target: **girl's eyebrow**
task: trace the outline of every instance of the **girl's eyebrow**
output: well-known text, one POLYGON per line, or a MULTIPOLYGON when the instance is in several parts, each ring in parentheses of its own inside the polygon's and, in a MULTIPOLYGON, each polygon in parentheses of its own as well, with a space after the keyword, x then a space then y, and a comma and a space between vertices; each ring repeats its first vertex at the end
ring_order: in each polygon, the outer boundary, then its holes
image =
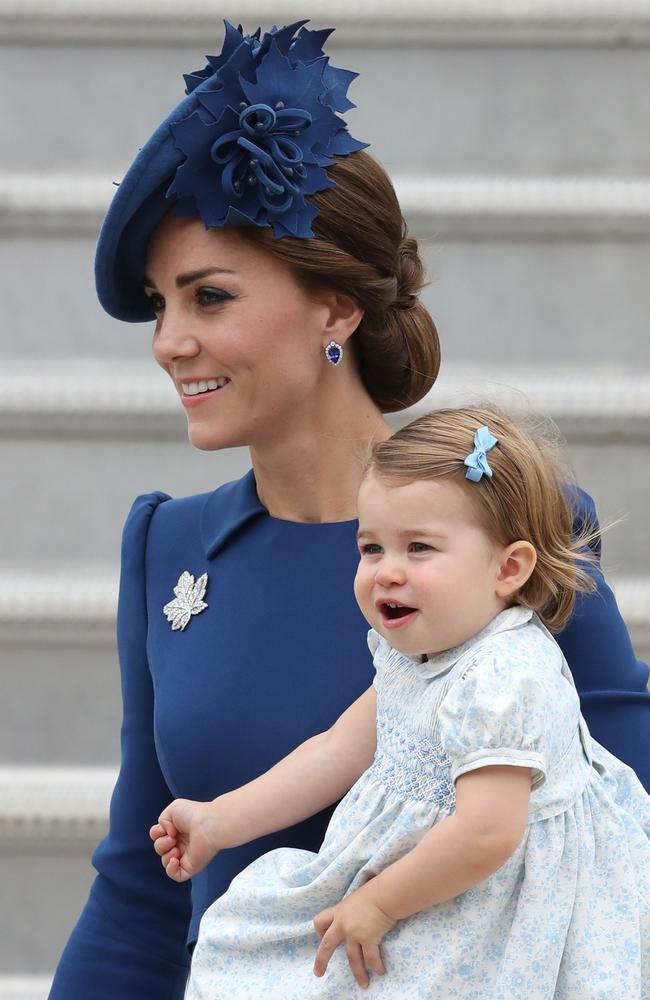
MULTIPOLYGON (((213 274, 235 274, 236 272, 229 269, 213 267, 188 272, 180 274, 176 277, 175 283, 178 288, 183 288, 197 280, 204 278, 213 274)), ((146 274, 143 278, 143 285, 155 289, 156 285, 146 274)))
POLYGON ((445 534, 441 531, 437 530, 432 530, 428 528, 420 528, 416 527, 404 529, 398 532, 399 535, 404 537, 417 536, 421 536, 433 538, 444 538, 445 534))
MULTIPOLYGON (((434 531, 427 529, 414 527, 398 531, 398 534, 402 537, 410 537, 415 536, 442 539, 446 537, 444 533, 440 531, 434 531)), ((357 540, 363 537, 368 536, 372 537, 373 532, 366 529, 358 529, 356 536, 357 540)))

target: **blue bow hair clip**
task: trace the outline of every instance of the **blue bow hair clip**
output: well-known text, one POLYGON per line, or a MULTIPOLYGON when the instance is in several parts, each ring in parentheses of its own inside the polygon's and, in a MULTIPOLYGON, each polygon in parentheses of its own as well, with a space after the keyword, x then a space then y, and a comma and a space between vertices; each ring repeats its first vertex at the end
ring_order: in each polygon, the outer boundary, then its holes
POLYGON ((486 453, 490 450, 498 443, 498 439, 491 434, 487 426, 482 426, 474 433, 474 450, 464 459, 464 463, 468 468, 466 474, 466 478, 474 482, 479 482, 484 474, 490 478, 492 477, 493 473, 488 463, 486 453))
POLYGON ((335 163, 334 156, 348 155, 369 145, 352 138, 338 113, 354 107, 345 94, 357 73, 332 67, 321 48, 333 29, 310 31, 302 20, 281 28, 274 27, 260 38, 261 28, 250 36, 226 21, 225 41, 220 56, 208 56, 206 68, 185 76, 188 95, 197 90, 198 105, 192 113, 170 125, 176 147, 185 157, 165 195, 176 198, 178 215, 200 216, 207 228, 229 225, 273 226, 274 236, 312 237, 311 224, 319 210, 306 201, 306 196, 336 186, 324 168, 335 163))

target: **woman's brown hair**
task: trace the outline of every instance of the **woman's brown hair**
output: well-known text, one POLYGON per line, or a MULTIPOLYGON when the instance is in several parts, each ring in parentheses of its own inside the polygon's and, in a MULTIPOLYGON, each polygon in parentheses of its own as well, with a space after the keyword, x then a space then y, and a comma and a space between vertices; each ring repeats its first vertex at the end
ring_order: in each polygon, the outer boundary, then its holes
POLYGON ((517 540, 529 541, 537 552, 537 561, 532 574, 512 601, 533 609, 552 632, 561 631, 572 613, 577 593, 595 591, 595 583, 584 567, 595 564, 599 535, 593 523, 584 523, 577 536, 573 536, 572 496, 577 489, 560 445, 560 440, 554 425, 539 418, 518 422, 494 406, 439 410, 420 417, 374 447, 367 470, 387 480, 401 482, 448 477, 460 485, 472 502, 481 526, 495 543, 506 546, 517 540), (498 442, 486 455, 493 477, 483 475, 479 482, 467 480, 464 460, 474 449, 474 433, 485 425, 498 442))
POLYGON ((387 413, 404 409, 424 397, 436 380, 440 364, 440 349, 437 331, 432 318, 419 299, 419 294, 425 283, 425 274, 416 239, 410 237, 393 187, 383 167, 364 150, 336 159, 327 171, 336 186, 309 197, 319 213, 312 223, 314 238, 274 237, 270 228, 242 229, 242 234, 291 267, 299 281, 307 288, 331 286, 353 297, 364 310, 364 316, 350 342, 364 386, 379 409, 387 413))

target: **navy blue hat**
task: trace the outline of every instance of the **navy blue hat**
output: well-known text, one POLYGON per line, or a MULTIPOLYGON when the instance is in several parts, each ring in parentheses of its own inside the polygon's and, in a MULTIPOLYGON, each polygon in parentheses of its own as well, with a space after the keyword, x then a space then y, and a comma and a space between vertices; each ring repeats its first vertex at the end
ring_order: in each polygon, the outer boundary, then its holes
POLYGON ((350 83, 359 74, 331 67, 321 48, 333 29, 309 31, 302 20, 281 29, 274 27, 262 37, 260 28, 251 36, 225 21, 226 35, 220 56, 208 56, 206 68, 185 76, 187 95, 163 121, 137 155, 117 189, 100 232, 95 261, 96 290, 102 307, 113 317, 132 322, 152 320, 152 311, 142 288, 148 242, 159 222, 171 208, 178 215, 201 218, 207 228, 222 226, 271 226, 275 237, 290 236, 306 238, 314 235, 310 224, 319 212, 305 197, 336 185, 324 169, 336 162, 334 156, 346 155, 368 145, 350 136, 345 121, 336 114, 355 106, 345 96, 350 83))

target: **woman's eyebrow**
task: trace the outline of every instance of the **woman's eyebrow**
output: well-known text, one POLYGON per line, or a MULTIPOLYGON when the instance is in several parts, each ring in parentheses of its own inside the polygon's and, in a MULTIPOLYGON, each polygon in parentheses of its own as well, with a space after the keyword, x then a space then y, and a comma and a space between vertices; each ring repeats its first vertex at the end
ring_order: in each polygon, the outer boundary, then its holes
POLYGON ((188 272, 181 274, 176 277, 176 287, 182 288, 197 280, 204 278, 210 275, 219 273, 232 274, 237 273, 229 269, 221 268, 207 268, 188 272))
MULTIPOLYGON (((183 288, 195 281, 204 278, 213 274, 236 274, 231 269, 219 268, 206 268, 188 272, 178 275, 175 283, 178 288, 183 288)), ((146 274, 143 278, 143 283, 145 287, 157 288, 155 284, 146 274)))

